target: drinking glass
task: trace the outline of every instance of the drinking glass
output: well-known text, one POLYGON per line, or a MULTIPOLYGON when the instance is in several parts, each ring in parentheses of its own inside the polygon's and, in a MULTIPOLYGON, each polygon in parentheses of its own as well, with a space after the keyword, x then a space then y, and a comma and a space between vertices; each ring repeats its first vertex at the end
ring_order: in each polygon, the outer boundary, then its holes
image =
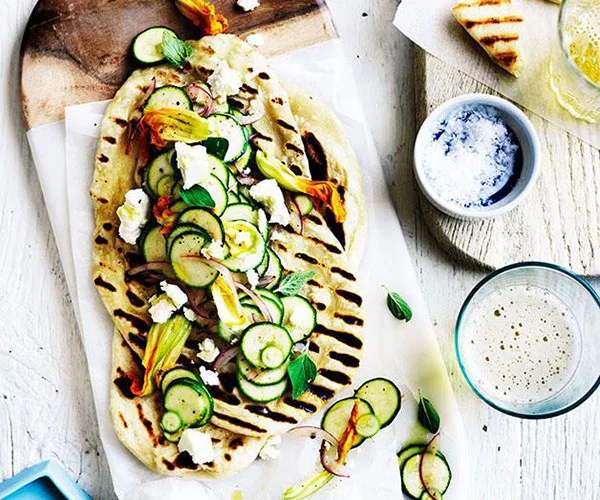
POLYGON ((550 85, 558 101, 570 114, 579 119, 592 123, 600 123, 600 0, 563 0, 560 9, 558 28, 558 34, 559 46, 555 48, 550 63, 550 85))
POLYGON ((455 344, 459 365, 466 380, 477 395, 489 405, 507 414, 521 418, 536 419, 552 417, 563 414, 575 408, 587 400, 600 385, 600 298, 591 285, 579 276, 562 267, 542 262, 527 262, 508 266, 489 275, 480 282, 467 297, 458 316, 455 333, 455 344), (499 290, 523 285, 542 289, 553 295, 569 308, 577 322, 579 335, 577 352, 574 354, 572 375, 561 390, 542 400, 533 400, 529 402, 512 402, 505 399, 499 400, 485 390, 485 383, 480 378, 486 371, 485 362, 471 355, 468 346, 468 330, 478 305, 485 298, 499 290))

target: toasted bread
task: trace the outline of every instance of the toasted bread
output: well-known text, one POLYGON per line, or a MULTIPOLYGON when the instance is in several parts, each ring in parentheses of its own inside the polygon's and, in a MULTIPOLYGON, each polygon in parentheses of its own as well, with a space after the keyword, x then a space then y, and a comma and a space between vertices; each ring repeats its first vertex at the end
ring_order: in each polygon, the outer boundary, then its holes
POLYGON ((512 0, 461 0, 452 9, 454 17, 479 44, 496 64, 518 78, 523 68, 523 57, 520 45, 520 35, 524 20, 521 10, 510 2, 512 0))

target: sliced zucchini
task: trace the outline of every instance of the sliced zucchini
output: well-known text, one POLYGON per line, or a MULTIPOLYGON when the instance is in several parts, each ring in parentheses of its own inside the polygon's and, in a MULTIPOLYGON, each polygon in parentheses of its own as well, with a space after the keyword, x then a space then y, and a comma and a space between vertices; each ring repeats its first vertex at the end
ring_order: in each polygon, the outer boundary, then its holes
POLYGON ((252 401, 264 403, 271 401, 276 400, 283 395, 287 388, 288 382, 286 378, 275 384, 269 385, 257 385, 250 382, 238 373, 238 385, 241 393, 252 401))
POLYGON ((265 277, 274 277, 274 280, 266 286, 267 289, 272 290, 276 288, 280 282, 282 277, 283 272, 283 268, 279 257, 272 249, 268 248, 267 251, 269 256, 269 260, 268 265, 263 275, 265 277))
POLYGON ((155 199, 162 195, 159 192, 159 184, 162 180, 163 185, 165 181, 164 176, 168 179, 175 179, 176 173, 171 161, 174 153, 173 149, 162 153, 148 163, 145 168, 144 177, 144 183, 148 191, 155 199))
POLYGON ((309 196, 302 194, 295 196, 295 202, 300 212, 301 216, 305 216, 309 214, 313 210, 314 206, 312 200, 309 196))
POLYGON ((298 296, 291 296, 281 298, 284 309, 282 322, 282 326, 288 331, 294 343, 301 342, 310 336, 316 327, 317 317, 315 308, 304 297, 298 296))
POLYGON ((151 95, 145 105, 143 111, 145 112, 157 109, 166 108, 192 110, 192 102, 186 91, 182 88, 172 85, 168 85, 156 89, 151 95))
POLYGON ((257 268, 263 260, 266 249, 266 244, 259 230, 252 224, 242 220, 224 221, 225 237, 225 241, 230 250, 230 255, 227 259, 223 260, 223 264, 232 271, 237 272, 245 272, 251 269, 257 268))
POLYGON ((170 207, 171 212, 179 214, 189 208, 189 206, 182 200, 180 200, 176 202, 170 207))
POLYGON ((164 395, 164 399, 163 403, 165 410, 177 413, 181 418, 183 425, 194 427, 199 427, 205 425, 211 418, 213 411, 213 400, 203 384, 187 379, 183 379, 169 385, 164 395))
POLYGON ((163 430, 163 434, 168 441, 175 443, 177 443, 180 439, 183 432, 183 429, 180 430, 174 433, 170 433, 166 431, 163 430))
POLYGON ((163 234, 160 233, 161 227, 159 226, 153 226, 153 227, 146 229, 142 235, 140 242, 140 247, 146 262, 158 262, 167 260, 166 244, 166 240, 163 234))
MULTIPOLYGON (((407 459, 401 469, 401 478, 404 491, 413 499, 420 499, 425 490, 419 470, 422 454, 419 453, 407 459)), ((431 459, 429 478, 428 485, 429 489, 441 492, 443 496, 446 492, 450 483, 452 475, 451 470, 446 460, 443 456, 437 455, 431 459)))
POLYGON ((199 382, 200 380, 199 376, 196 372, 186 368, 182 367, 175 367, 168 371, 162 376, 161 383, 161 392, 164 394, 169 385, 176 380, 183 379, 187 379, 194 380, 199 382))
POLYGON ((210 235, 202 228, 194 224, 188 223, 181 224, 177 224, 175 227, 167 237, 166 242, 166 251, 169 255, 172 244, 179 235, 186 233, 199 233, 205 240, 210 240, 210 235))
POLYGON ((193 224, 200 228, 204 229, 208 233, 212 239, 219 242, 223 242, 225 235, 223 226, 219 217, 207 209, 201 208, 189 208, 182 213, 178 221, 178 224, 193 224))
POLYGON ((238 194, 230 188, 228 192, 228 201, 230 205, 228 206, 230 206, 233 204, 239 203, 239 198, 238 194))
POLYGON ((215 135, 227 139, 229 143, 229 147, 224 159, 226 163, 234 162, 240 158, 246 151, 248 147, 248 137, 244 128, 233 116, 225 114, 213 114, 207 118, 215 135))
POLYGON ((420 498, 420 500, 443 500, 443 496, 442 493, 437 490, 433 489, 432 491, 431 489, 431 495, 428 491, 424 491, 420 498))
POLYGON ((137 35, 134 40, 132 46, 132 52, 135 59, 139 64, 150 65, 157 64, 163 61, 165 58, 162 48, 163 39, 165 32, 169 32, 175 36, 177 36, 174 31, 166 27, 160 26, 148 28, 137 35))
POLYGON ((293 343, 287 331, 278 325, 266 322, 252 325, 246 329, 242 338, 240 349, 247 361, 253 366, 257 368, 276 368, 285 362, 290 355, 293 343))
MULTIPOLYGON (((373 410, 369 403, 359 398, 350 397, 339 401, 335 403, 328 409, 324 415, 321 423, 321 427, 330 433, 339 440, 343 434, 348 425, 351 413, 357 400, 359 405, 358 410, 358 419, 365 415, 373 414, 373 410)), ((365 438, 357 434, 354 439, 352 447, 354 448, 362 444, 365 438)))
POLYGON ((255 208, 248 204, 244 203, 230 203, 229 205, 223 213, 221 217, 223 221, 228 221, 243 220, 248 222, 256 226, 258 225, 258 212, 255 208))
POLYGON ((265 255, 262 262, 261 263, 256 269, 256 271, 260 277, 263 277, 268 266, 269 262, 269 250, 267 247, 267 252, 265 252, 265 255))
MULTIPOLYGON (((281 325, 284 313, 283 309, 278 302, 268 297, 262 297, 263 301, 270 313, 272 322, 278 325, 281 325)), ((254 304, 253 299, 247 297, 241 300, 242 304, 254 304)))
POLYGON ((212 284, 219 274, 217 270, 201 259, 193 259, 194 256, 200 257, 202 248, 211 241, 198 232, 192 231, 178 235, 171 244, 169 254, 169 258, 176 276, 189 286, 200 288, 205 288, 212 284))
POLYGON ((234 162, 235 169, 239 172, 243 172, 249 165, 252 158, 253 151, 251 147, 248 147, 246 151, 239 159, 234 162))
POLYGON ((397 455, 398 465, 401 470, 407 459, 414 455, 422 453, 426 446, 426 444, 411 444, 403 448, 397 455))
POLYGON ((181 430, 183 426, 183 422, 181 418, 178 413, 171 411, 166 411, 162 416, 160 422, 160 426, 162 430, 167 432, 173 434, 181 430))
POLYGON ((370 403, 374 411, 380 422, 382 429, 390 424, 398 413, 401 407, 401 393, 397 386, 390 380, 383 378, 375 378, 362 384, 356 392, 356 396, 370 403))
POLYGON ((219 216, 224 212, 227 207, 228 203, 228 196, 227 189, 220 179, 214 175, 211 175, 208 181, 202 183, 202 187, 206 189, 215 203, 214 213, 219 216))
POLYGON ((216 102, 215 104, 214 111, 215 114, 229 114, 231 110, 230 104, 226 102, 220 103, 216 102))
POLYGON ((220 159, 215 156, 209 154, 207 155, 208 163, 211 174, 218 178, 222 183, 225 186, 229 187, 230 179, 230 173, 228 168, 220 159))
POLYGON ((277 368, 273 369, 259 370, 254 367, 240 354, 237 358, 237 368, 242 377, 258 386, 276 384, 285 378, 287 374, 287 368, 289 364, 289 359, 277 368))
POLYGON ((381 424, 375 414, 366 414, 359 417, 356 422, 355 428, 357 433, 361 436, 365 438, 370 438, 377 434, 381 428, 381 424))
POLYGON ((284 307, 282 299, 275 293, 270 290, 263 288, 258 288, 254 291, 258 296, 272 301, 276 303, 279 308, 283 311, 284 307))

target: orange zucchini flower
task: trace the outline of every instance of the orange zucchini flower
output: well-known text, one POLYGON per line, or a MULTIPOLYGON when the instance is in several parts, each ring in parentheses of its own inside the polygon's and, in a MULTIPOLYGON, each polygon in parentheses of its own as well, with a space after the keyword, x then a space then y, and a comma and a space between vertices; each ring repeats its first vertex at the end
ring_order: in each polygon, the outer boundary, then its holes
POLYGON ((288 166, 281 162, 267 158, 266 154, 262 151, 256 152, 256 162, 259 169, 265 177, 275 179, 280 186, 289 191, 303 193, 319 200, 331 209, 338 223, 346 221, 346 209, 343 201, 337 189, 336 185, 329 181, 315 181, 295 175, 288 166))
POLYGON ((203 0, 175 0, 175 4, 178 9, 184 16, 192 21, 194 25, 198 27, 204 35, 215 35, 227 31, 228 27, 228 20, 222 15, 216 13, 214 5, 207 1, 203 0))

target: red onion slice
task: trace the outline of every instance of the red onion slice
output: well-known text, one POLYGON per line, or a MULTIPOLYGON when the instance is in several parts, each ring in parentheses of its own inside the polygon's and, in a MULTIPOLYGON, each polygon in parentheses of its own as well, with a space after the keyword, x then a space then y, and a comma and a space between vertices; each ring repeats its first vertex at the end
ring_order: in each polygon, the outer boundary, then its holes
POLYGON ((428 483, 428 478, 431 474, 431 469, 433 466, 433 461, 437 455, 438 446, 440 433, 438 431, 430 440, 427 444, 422 453, 419 465, 419 474, 421 482, 424 488, 431 500, 437 500, 438 498, 435 491, 431 490, 428 483))
POLYGON ((235 345, 221 352, 218 356, 213 363, 213 368, 218 372, 220 372, 224 366, 232 360, 236 356, 239 351, 239 345, 235 345))
POLYGON ((290 210, 290 225, 296 234, 302 234, 303 230, 303 221, 300 209, 297 204, 294 197, 286 193, 285 195, 288 206, 290 210))
POLYGON ((201 92, 207 96, 207 106, 203 107, 201 115, 205 117, 213 113, 215 105, 215 100, 208 90, 201 86, 195 84, 191 84, 184 88, 195 102, 201 92))
POLYGON ((254 302, 261 312, 266 321, 271 322, 273 321, 271 314, 265 302, 255 293, 249 288, 239 282, 234 280, 235 286, 248 295, 254 302))
POLYGON ((320 460, 324 469, 330 473, 338 477, 346 478, 350 477, 344 464, 340 464, 337 448, 328 443, 323 440, 320 450, 320 460))
POLYGON ((130 277, 134 277, 142 273, 149 272, 159 273, 166 277, 175 277, 170 263, 166 261, 160 261, 158 262, 152 262, 133 267, 127 270, 126 274, 130 277))

